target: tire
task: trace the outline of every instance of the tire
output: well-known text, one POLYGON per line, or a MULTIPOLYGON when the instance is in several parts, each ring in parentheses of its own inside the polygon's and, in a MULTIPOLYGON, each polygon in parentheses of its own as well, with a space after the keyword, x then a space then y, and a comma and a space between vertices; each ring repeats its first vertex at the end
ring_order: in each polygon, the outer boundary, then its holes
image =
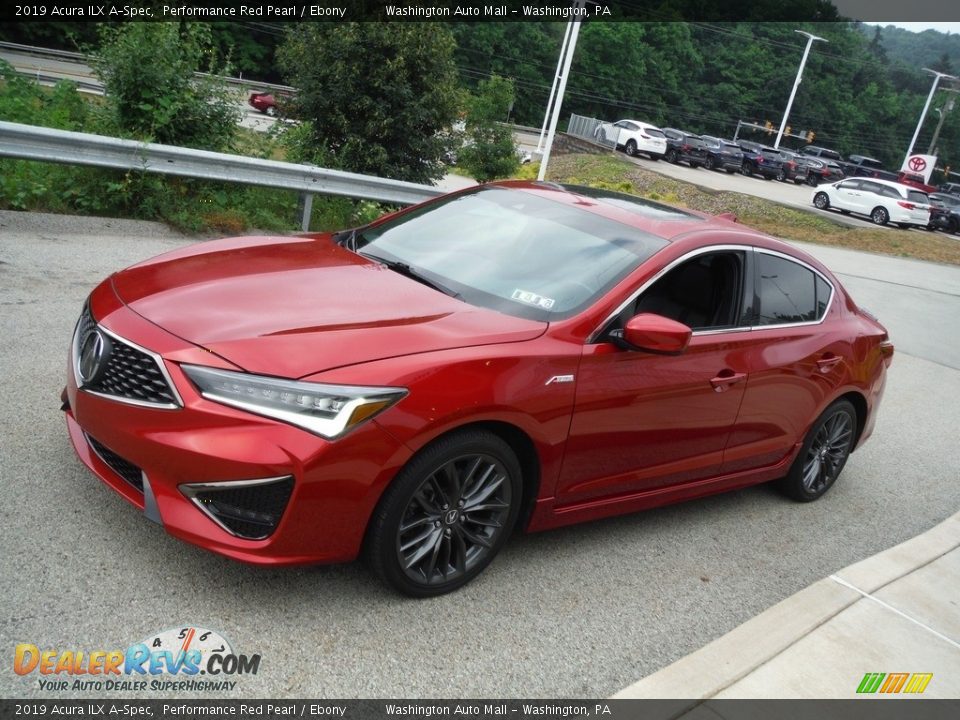
POLYGON ((708 156, 705 163, 705 169, 712 171, 716 169, 716 160, 712 157, 708 156))
POLYGON ((746 176, 750 177, 753 173, 752 166, 745 161, 741 167, 741 173, 746 176))
POLYGON ((516 522, 522 498, 522 472, 516 455, 508 444, 496 435, 483 430, 467 430, 443 437, 422 450, 401 470, 382 496, 369 525, 365 549, 366 558, 374 574, 403 594, 419 598, 439 596, 457 589, 479 575, 498 553, 516 522))
POLYGON ((823 192, 818 192, 813 199, 813 203, 818 209, 822 210, 826 210, 830 208, 830 203, 829 198, 827 194, 823 192))
POLYGON ((812 426, 787 476, 778 481, 779 489, 788 496, 800 502, 810 502, 819 498, 828 491, 842 471, 853 447, 857 426, 857 415, 853 406, 848 400, 839 400, 828 407, 812 426))
POLYGON ((627 155, 632 157, 636 155, 637 151, 637 146, 636 141, 631 139, 626 143, 625 150, 627 155))
POLYGON ((787 181, 787 177, 785 171, 781 169, 781 170, 778 171, 776 178, 779 182, 785 182, 787 181))
POLYGON ((678 159, 678 155, 676 150, 669 149, 665 155, 665 159, 672 164, 676 164, 678 159))
POLYGON ((956 219, 950 217, 948 229, 948 232, 952 234, 956 234, 960 228, 960 222, 956 219))
POLYGON ((817 177, 813 175, 809 175, 807 179, 807 184, 811 187, 817 187, 819 183, 817 177))
POLYGON ((278 113, 276 106, 271 105, 266 108, 265 114, 271 117, 276 117, 278 113))
POLYGON ((889 214, 885 208, 878 206, 871 211, 870 218, 873 223, 879 225, 886 225, 889 220, 889 214))

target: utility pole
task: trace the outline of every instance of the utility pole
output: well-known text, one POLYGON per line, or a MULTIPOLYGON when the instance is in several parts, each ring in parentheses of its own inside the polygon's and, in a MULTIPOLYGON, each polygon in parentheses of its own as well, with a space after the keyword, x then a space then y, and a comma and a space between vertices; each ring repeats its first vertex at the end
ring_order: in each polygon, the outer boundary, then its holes
POLYGON ((931 73, 935 76, 934 81, 920 117, 919 121, 904 160, 904 165, 913 153, 913 149, 922 126, 926 115, 941 78, 949 78, 955 80, 959 79, 953 76, 927 68, 923 68, 924 71, 931 73))
POLYGON ((580 29, 582 19, 585 13, 585 7, 587 0, 575 0, 573 7, 574 13, 569 43, 557 92, 542 157, 537 180, 544 180, 551 153, 553 142, 573 58, 580 29))
POLYGON ((779 149, 779 144, 783 135, 797 90, 802 81, 802 74, 813 42, 818 41, 829 42, 823 38, 811 34, 801 30, 794 30, 800 34, 805 35, 808 39, 796 77, 778 133, 776 140, 774 144, 774 148, 779 149))
MULTIPOLYGON (((943 108, 939 109, 940 117, 927 152, 928 155, 933 155, 936 148, 936 144, 943 125, 947 115, 954 109, 955 101, 955 97, 950 97, 943 108)), ((948 92, 957 93, 957 90, 947 89, 948 92)))

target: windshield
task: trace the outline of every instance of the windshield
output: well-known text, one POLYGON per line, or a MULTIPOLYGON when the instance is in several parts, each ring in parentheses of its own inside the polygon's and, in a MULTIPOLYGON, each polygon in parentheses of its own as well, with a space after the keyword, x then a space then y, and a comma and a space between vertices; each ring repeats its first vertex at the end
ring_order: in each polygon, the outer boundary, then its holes
POLYGON ((492 187, 426 204, 420 208, 357 232, 354 246, 360 254, 391 264, 400 263, 436 284, 451 291, 466 302, 516 316, 545 321, 566 318, 587 307, 642 262, 667 244, 663 239, 603 217, 523 191, 492 187))

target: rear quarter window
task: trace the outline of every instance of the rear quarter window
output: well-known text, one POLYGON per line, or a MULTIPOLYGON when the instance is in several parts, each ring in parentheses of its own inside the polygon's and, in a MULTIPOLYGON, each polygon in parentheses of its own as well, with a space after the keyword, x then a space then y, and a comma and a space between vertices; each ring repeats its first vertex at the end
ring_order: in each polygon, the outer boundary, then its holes
POLYGON ((757 264, 757 292, 759 299, 758 326, 766 326, 816 321, 826 309, 826 299, 822 308, 818 300, 817 281, 820 277, 805 266, 782 257, 760 252, 756 254, 757 264))
POLYGON ((912 202, 922 204, 929 204, 929 197, 925 193, 912 190, 908 190, 908 199, 912 202))

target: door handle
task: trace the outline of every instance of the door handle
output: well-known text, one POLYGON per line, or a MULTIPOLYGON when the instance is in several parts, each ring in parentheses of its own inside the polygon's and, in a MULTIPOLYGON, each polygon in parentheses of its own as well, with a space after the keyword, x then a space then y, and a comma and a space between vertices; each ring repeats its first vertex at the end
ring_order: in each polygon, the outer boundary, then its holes
POLYGON ((820 372, 825 374, 830 372, 836 365, 842 361, 842 357, 829 353, 822 358, 816 361, 820 371, 820 372))
POLYGON ((721 371, 718 375, 710 380, 710 382, 716 392, 722 392, 728 389, 734 384, 746 378, 747 373, 736 373, 728 369, 721 371))

